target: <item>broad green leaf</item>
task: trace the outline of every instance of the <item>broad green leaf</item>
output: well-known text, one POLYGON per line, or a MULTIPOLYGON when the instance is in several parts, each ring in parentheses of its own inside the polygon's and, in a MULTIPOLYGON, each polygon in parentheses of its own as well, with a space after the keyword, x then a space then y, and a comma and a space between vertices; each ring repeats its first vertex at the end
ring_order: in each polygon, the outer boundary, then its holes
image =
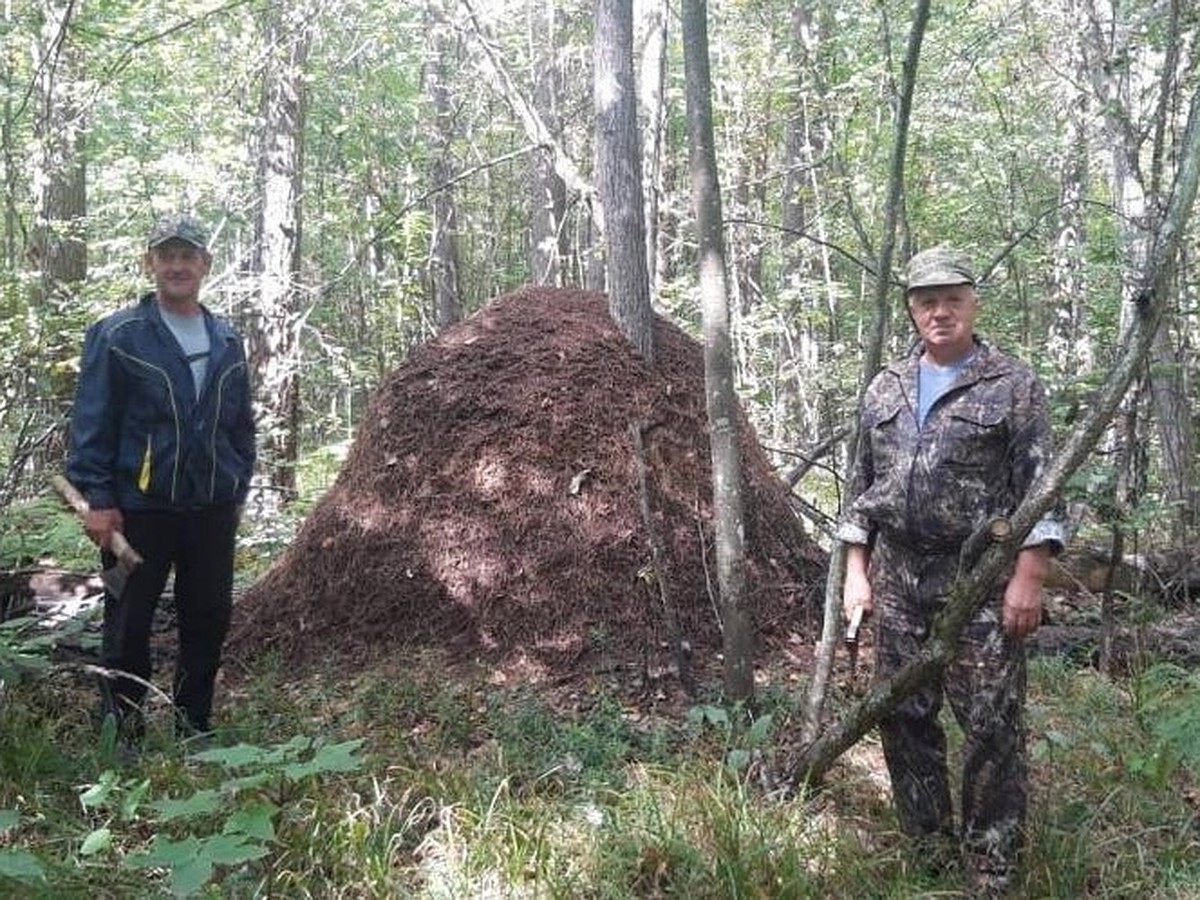
POLYGON ((269 849, 256 840, 250 840, 245 834, 222 834, 205 838, 202 844, 201 857, 220 865, 234 865, 263 857, 269 853, 269 849))
POLYGON ((195 858, 171 867, 170 891, 175 897, 187 897, 198 893, 208 882, 211 878, 213 873, 213 864, 206 858, 195 858))
POLYGON ((197 761, 216 764, 231 769, 247 767, 261 763, 268 753, 262 748, 244 743, 240 743, 231 747, 212 748, 191 754, 189 758, 197 761))
POLYGON ((20 822, 20 815, 16 810, 6 809, 0 809, 0 832, 17 827, 20 822))
POLYGON ((750 753, 743 749, 734 749, 729 751, 726 757, 726 764, 730 770, 737 772, 743 772, 747 767, 750 760, 750 753))
POLYGON ((351 741, 320 747, 311 760, 284 766, 284 775, 297 781, 309 776, 326 773, 355 771, 361 768, 362 760, 355 756, 364 739, 356 739, 351 741))
POLYGON ((256 789, 271 783, 279 778, 278 772, 259 772, 236 778, 232 778, 222 782, 221 790, 227 794, 235 794, 241 791, 256 789))
POLYGON ((108 849, 112 846, 112 831, 105 826, 94 830, 85 837, 80 849, 80 855, 85 856, 91 856, 108 849))
POLYGON ((101 773, 98 781, 80 794, 80 801, 85 809, 103 806, 107 803, 119 780, 117 773, 110 769, 101 773))
POLYGON ((181 841, 176 841, 156 834, 149 850, 132 854, 126 859, 126 864, 133 868, 164 867, 173 868, 193 861, 198 854, 201 844, 200 840, 194 837, 188 837, 181 841))
POLYGON ((273 818, 278 810, 275 805, 263 802, 254 804, 238 810, 229 817, 223 828, 223 833, 230 834, 239 834, 265 841, 273 841, 275 837, 273 818))
POLYGON ((120 817, 122 821, 130 822, 136 818, 138 808, 144 800, 150 789, 150 779, 144 779, 128 789, 120 804, 120 817))
POLYGON ((205 789, 196 792, 189 797, 182 799, 162 799, 149 804, 156 812, 160 821, 167 822, 213 813, 220 809, 222 801, 221 793, 212 789, 205 789))
POLYGON ((773 717, 769 715, 763 715, 754 720, 747 736, 748 741, 754 746, 761 746, 767 742, 770 737, 773 726, 773 717))
POLYGON ((18 848, 5 848, 0 850, 0 877, 4 877, 27 883, 45 878, 45 871, 39 859, 28 851, 18 848))

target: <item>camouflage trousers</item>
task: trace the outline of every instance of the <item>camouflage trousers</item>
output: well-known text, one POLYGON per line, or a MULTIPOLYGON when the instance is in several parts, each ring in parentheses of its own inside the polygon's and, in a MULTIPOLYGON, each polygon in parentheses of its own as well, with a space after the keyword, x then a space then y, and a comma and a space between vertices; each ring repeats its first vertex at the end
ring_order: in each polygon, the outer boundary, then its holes
MULTIPOLYGON (((962 847, 967 873, 981 893, 1003 893, 1011 878, 1022 843, 1027 800, 1024 710, 1026 671, 1024 645, 1005 636, 1001 625, 1002 591, 998 590, 962 635, 958 657, 940 680, 909 696, 881 726, 882 743, 901 826, 910 835, 935 837, 955 834, 948 776, 946 738, 938 719, 944 697, 948 702, 964 734, 961 781, 962 847)), ((881 537, 872 553, 871 575, 879 633, 877 648, 877 678, 888 678, 914 656, 928 636, 934 617, 944 604, 957 570, 957 553, 924 553, 881 537)))

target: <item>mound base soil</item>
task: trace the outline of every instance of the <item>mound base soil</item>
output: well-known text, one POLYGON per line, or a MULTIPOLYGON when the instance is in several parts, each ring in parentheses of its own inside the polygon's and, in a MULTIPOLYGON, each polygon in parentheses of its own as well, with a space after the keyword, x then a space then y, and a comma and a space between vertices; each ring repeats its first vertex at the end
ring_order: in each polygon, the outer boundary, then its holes
MULTIPOLYGON (((603 294, 531 287, 500 299, 418 350, 377 389, 336 482, 308 516, 293 543, 264 577, 238 598, 228 650, 234 660, 274 653, 292 673, 336 663, 399 660, 407 652, 433 648, 451 660, 526 661, 551 679, 618 663, 671 667, 682 641, 698 663, 719 659, 721 647, 712 526, 711 475, 701 346, 662 318, 655 321, 655 365, 636 356, 610 319, 603 294)), ((825 555, 804 532, 750 427, 741 419, 746 560, 746 599, 761 646, 809 633, 818 616, 825 555)))

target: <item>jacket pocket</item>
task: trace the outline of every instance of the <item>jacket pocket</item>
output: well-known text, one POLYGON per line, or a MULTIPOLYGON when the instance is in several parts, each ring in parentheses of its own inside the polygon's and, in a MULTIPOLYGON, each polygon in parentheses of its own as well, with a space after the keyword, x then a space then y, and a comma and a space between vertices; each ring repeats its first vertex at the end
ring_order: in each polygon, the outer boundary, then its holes
POLYGON ((1002 411, 977 410, 969 412, 956 412, 951 415, 944 439, 946 448, 945 465, 956 473, 1007 477, 1005 467, 1008 450, 1008 427, 1002 411))

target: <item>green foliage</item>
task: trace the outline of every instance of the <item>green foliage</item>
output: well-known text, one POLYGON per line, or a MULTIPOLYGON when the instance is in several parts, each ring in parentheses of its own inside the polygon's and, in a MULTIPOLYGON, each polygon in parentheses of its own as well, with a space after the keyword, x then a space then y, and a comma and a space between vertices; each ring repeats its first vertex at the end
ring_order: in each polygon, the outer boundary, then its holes
POLYGON ((14 685, 27 678, 45 674, 52 669, 51 656, 54 649, 61 644, 80 643, 90 643, 83 633, 90 616, 83 614, 62 623, 49 631, 43 623, 34 617, 22 616, 0 622, 0 684, 14 685))
MULTIPOLYGON (((647 896, 731 897, 883 897, 955 895, 963 889, 954 871, 931 876, 898 830, 880 782, 878 748, 869 740, 841 765, 820 795, 786 800, 765 796, 730 752, 769 751, 796 701, 790 690, 763 690, 758 715, 700 702, 685 716, 644 717, 600 682, 565 705, 528 685, 508 691, 463 672, 452 679, 429 677, 444 670, 412 658, 396 672, 365 672, 282 684, 271 669, 236 703, 234 731, 271 735, 287 728, 330 736, 232 744, 185 755, 163 747, 120 769, 104 764, 103 755, 77 751, 95 736, 35 707, 64 707, 36 681, 9 694, 0 715, 0 894, 14 885, 55 896, 145 896, 158 890, 181 896, 582 896, 617 899, 647 896), (364 732, 373 751, 363 759, 364 732)), ((1180 670, 1152 668, 1124 683, 1058 662, 1037 661, 1031 668, 1030 730, 1033 785, 1030 862, 1022 896, 1065 898, 1086 895, 1089 884, 1125 885, 1111 897, 1171 896, 1199 876, 1186 797, 1194 787, 1194 712, 1187 710, 1195 679, 1180 670), (1177 763, 1168 771, 1138 767, 1164 748, 1177 763)))
POLYGON ((1148 779, 1155 787, 1166 788, 1181 766, 1185 766, 1193 778, 1200 779, 1200 675, 1167 663, 1155 663, 1135 677, 1133 687, 1138 720, 1152 740, 1145 752, 1131 755, 1126 764, 1130 774, 1148 779))
POLYGON ((767 714, 750 718, 742 707, 737 706, 731 711, 721 706, 705 704, 692 707, 687 714, 687 722, 693 726, 700 726, 701 733, 706 728, 713 728, 720 735, 725 746, 725 761, 730 770, 736 772, 745 771, 755 751, 761 751, 768 747, 774 731, 774 716, 767 714))
POLYGON ((0 566, 25 566, 37 560, 49 560, 52 566, 56 565, 72 570, 86 571, 98 565, 99 557, 94 545, 90 543, 84 534, 77 517, 66 509, 58 498, 47 490, 29 502, 11 504, 0 520, 0 566))
POLYGON ((537 782, 551 775, 588 783, 607 783, 618 776, 620 764, 632 755, 642 739, 631 727, 619 702, 601 695, 596 697, 587 717, 579 721, 567 720, 546 708, 535 695, 519 693, 512 697, 494 698, 488 720, 503 753, 506 768, 522 783, 526 779, 537 782))
POLYGON ((1185 823, 1193 818, 1185 797, 1171 785, 1195 784, 1195 770, 1180 769, 1181 742, 1195 742, 1197 720, 1193 701, 1184 695, 1196 682, 1155 665, 1125 685, 1107 680, 1090 669, 1072 669, 1063 661, 1040 661, 1031 668, 1030 757, 1042 789, 1033 796, 1029 869, 1035 876, 1028 895, 1065 898, 1085 895, 1090 883, 1121 884, 1121 897, 1173 896, 1162 888, 1186 871, 1189 878, 1200 877, 1194 854, 1186 850, 1185 823), (1180 853, 1187 859, 1180 868, 1180 853))
POLYGON ((123 776, 112 770, 103 771, 98 780, 79 793, 81 807, 103 819, 82 840, 80 854, 88 858, 116 852, 123 839, 115 826, 123 826, 129 842, 137 842, 137 832, 149 826, 155 829, 148 847, 121 856, 120 865, 133 869, 167 869, 173 896, 194 896, 213 880, 222 869, 233 869, 269 856, 279 837, 277 824, 289 807, 326 775, 354 773, 362 768, 361 739, 335 743, 298 735, 283 743, 265 747, 244 744, 201 751, 188 757, 195 763, 220 769, 225 777, 214 787, 197 788, 185 796, 150 799, 151 783, 149 778, 123 776))

